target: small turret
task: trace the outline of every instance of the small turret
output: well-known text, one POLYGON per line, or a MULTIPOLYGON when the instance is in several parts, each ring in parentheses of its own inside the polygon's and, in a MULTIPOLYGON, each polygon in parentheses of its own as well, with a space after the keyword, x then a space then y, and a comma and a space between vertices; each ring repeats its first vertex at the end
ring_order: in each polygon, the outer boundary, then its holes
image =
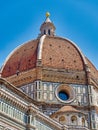
POLYGON ((46 19, 44 23, 42 24, 40 28, 41 34, 40 33, 41 36, 45 34, 46 35, 50 36, 54 36, 55 34, 55 29, 56 29, 54 25, 51 21, 49 17, 50 15, 50 13, 48 11, 46 14, 46 19))

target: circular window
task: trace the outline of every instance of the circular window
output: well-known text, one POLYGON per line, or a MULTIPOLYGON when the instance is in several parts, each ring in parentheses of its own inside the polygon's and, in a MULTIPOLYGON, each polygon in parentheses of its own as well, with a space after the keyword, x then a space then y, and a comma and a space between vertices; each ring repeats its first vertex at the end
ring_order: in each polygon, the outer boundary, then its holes
POLYGON ((60 99, 65 101, 69 99, 69 95, 64 91, 60 91, 58 94, 58 96, 60 99))
POLYGON ((56 89, 55 93, 58 100, 64 103, 68 103, 72 102, 75 98, 75 92, 73 88, 69 86, 63 84, 63 85, 58 86, 56 89))

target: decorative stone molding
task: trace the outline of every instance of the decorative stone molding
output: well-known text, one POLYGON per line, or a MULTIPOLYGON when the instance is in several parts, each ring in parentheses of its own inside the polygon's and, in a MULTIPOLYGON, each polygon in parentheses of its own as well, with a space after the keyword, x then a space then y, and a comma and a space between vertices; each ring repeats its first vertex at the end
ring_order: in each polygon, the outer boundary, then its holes
POLYGON ((75 92, 73 88, 65 84, 63 84, 59 86, 56 88, 55 94, 57 98, 60 102, 67 103, 71 103, 75 98, 75 92), (62 92, 63 94, 63 99, 64 97, 65 96, 69 96, 65 98, 67 98, 68 99, 64 99, 64 100, 59 97, 59 93, 62 92))

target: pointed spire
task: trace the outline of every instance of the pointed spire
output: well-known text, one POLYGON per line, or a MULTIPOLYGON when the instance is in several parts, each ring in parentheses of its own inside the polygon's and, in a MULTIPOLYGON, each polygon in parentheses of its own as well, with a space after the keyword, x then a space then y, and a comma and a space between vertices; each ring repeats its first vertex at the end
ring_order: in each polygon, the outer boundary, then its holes
POLYGON ((51 21, 49 17, 50 17, 50 13, 48 11, 46 14, 46 19, 43 24, 42 24, 40 28, 41 34, 40 33, 41 36, 45 34, 46 35, 50 36, 54 36, 55 34, 55 27, 53 23, 51 21))
POLYGON ((48 12, 46 12, 46 18, 45 22, 50 22, 51 24, 51 21, 49 17, 50 17, 50 13, 48 12))
POLYGON ((49 22, 51 23, 51 21, 49 17, 47 17, 45 21, 46 23, 49 22))

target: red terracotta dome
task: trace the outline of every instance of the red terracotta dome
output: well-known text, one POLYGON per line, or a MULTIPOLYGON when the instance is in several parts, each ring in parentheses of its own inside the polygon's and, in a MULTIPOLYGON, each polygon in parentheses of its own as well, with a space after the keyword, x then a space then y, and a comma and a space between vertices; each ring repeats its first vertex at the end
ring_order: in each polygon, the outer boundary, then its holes
POLYGON ((3 67, 2 72, 2 77, 8 77, 14 75, 19 71, 20 72, 27 71, 36 67, 37 64, 37 60, 41 60, 42 62, 42 66, 51 68, 60 69, 83 70, 84 70, 84 58, 82 54, 78 48, 70 41, 69 40, 58 37, 44 36, 43 35, 40 39, 34 40, 31 41, 15 49, 7 59, 3 67))
MULTIPOLYGON (((22 45, 17 48, 9 55, 2 68, 2 77, 6 78, 14 75, 18 75, 18 73, 26 72, 31 70, 39 66, 43 67, 44 68, 50 68, 58 70, 66 70, 81 72, 85 79, 88 78, 88 72, 94 77, 94 81, 96 79, 97 82, 98 78, 98 72, 96 69, 89 60, 87 60, 78 47, 71 41, 67 39, 55 36, 55 27, 54 25, 48 17, 45 22, 41 26, 40 31, 41 29, 41 33, 40 35, 36 40, 32 40, 22 45)), ((81 76, 82 81, 83 80, 83 76, 81 76)))

